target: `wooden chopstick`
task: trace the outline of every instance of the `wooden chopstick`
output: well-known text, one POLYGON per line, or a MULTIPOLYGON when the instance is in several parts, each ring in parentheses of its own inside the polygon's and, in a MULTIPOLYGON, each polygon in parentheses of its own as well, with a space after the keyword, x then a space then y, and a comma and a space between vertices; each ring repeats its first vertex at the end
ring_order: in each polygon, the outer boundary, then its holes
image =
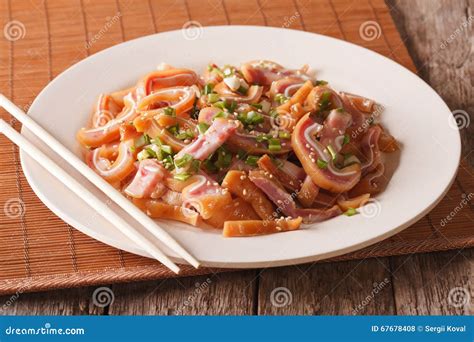
POLYGON ((85 177, 144 227, 148 231, 168 247, 196 268, 200 267, 200 262, 186 250, 169 234, 152 219, 132 203, 111 185, 103 179, 67 148, 63 145, 12 102, 2 94, 0 94, 0 105, 45 143, 54 151, 85 177))
POLYGON ((178 274, 180 270, 178 266, 171 261, 160 249, 138 232, 116 213, 54 162, 29 141, 4 121, 0 118, 0 133, 2 133, 59 180, 99 214, 110 222, 129 238, 149 253, 156 259, 173 271, 178 274))

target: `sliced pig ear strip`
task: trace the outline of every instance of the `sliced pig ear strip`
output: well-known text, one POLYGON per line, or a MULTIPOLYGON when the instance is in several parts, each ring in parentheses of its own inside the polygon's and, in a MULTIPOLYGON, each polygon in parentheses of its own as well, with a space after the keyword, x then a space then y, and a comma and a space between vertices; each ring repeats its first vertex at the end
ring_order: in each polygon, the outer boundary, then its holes
POLYGON ((88 127, 77 132, 78 142, 86 149, 85 155, 89 165, 151 217, 171 219, 197 226, 219 228, 226 237, 254 236, 298 229, 302 223, 314 223, 329 219, 365 204, 371 196, 381 191, 384 169, 381 152, 394 152, 399 148, 397 142, 378 122, 381 106, 371 99, 335 90, 327 82, 317 79, 307 66, 295 70, 267 60, 255 60, 236 66, 210 64, 201 75, 189 69, 162 64, 154 71, 139 79, 135 86, 109 94, 100 94, 88 127))

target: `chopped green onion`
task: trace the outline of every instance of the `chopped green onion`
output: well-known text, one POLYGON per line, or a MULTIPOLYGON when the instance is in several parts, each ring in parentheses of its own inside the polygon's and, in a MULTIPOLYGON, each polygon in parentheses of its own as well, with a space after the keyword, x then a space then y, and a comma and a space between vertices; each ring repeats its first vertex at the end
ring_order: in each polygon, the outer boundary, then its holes
POLYGON ((231 163, 232 159, 232 154, 229 152, 225 150, 226 149, 222 147, 217 150, 217 155, 218 157, 216 163, 215 161, 215 166, 220 169, 223 169, 229 167, 231 163))
POLYGON ((254 125, 261 123, 264 121, 263 115, 255 111, 250 111, 246 113, 240 113, 237 117, 237 119, 247 126, 254 125))
POLYGON ((175 164, 177 167, 181 167, 185 166, 194 159, 193 158, 192 156, 188 154, 184 154, 184 156, 180 158, 175 160, 175 164))
POLYGON ((149 145, 151 143, 151 139, 150 139, 149 135, 145 134, 143 134, 143 138, 146 145, 149 145))
POLYGON ((210 84, 206 84, 203 90, 203 93, 206 95, 211 94, 213 90, 214 85, 209 83, 210 84))
POLYGON ((332 159, 335 160, 337 156, 337 153, 332 146, 333 145, 329 145, 328 144, 327 149, 331 155, 332 159))
POLYGON ((176 124, 176 125, 168 127, 167 130, 174 135, 178 134, 179 128, 179 124, 176 124))
POLYGON ((237 92, 243 95, 246 95, 248 90, 249 89, 241 85, 237 90, 237 92))
POLYGON ((282 104, 288 101, 290 99, 282 94, 276 94, 274 99, 276 99, 274 100, 280 104, 282 104))
POLYGON ((144 149, 150 157, 157 158, 157 153, 152 149, 153 148, 147 147, 144 149))
POLYGON ((278 116, 278 112, 274 109, 272 109, 269 113, 269 114, 271 117, 276 118, 278 116))
POLYGON ((161 145, 160 147, 162 151, 168 154, 172 154, 173 152, 171 146, 167 145, 161 145))
POLYGON ((171 155, 169 155, 162 160, 164 167, 168 170, 170 170, 174 169, 174 164, 173 159, 171 155))
POLYGON ((258 156, 250 155, 249 155, 246 160, 245 163, 248 165, 256 167, 257 165, 257 161, 258 163, 259 158, 258 156))
POLYGON ((137 154, 137 158, 140 162, 141 161, 145 159, 148 159, 150 156, 147 151, 147 150, 143 149, 145 150, 143 150, 137 154))
POLYGON ((267 141, 267 140, 272 137, 271 136, 270 134, 258 134, 260 135, 256 136, 256 141, 259 142, 267 141))
POLYGON ((251 111, 247 113, 247 122, 248 120, 251 124, 255 124, 262 123, 264 120, 263 116, 259 113, 254 111, 251 111))
POLYGON ((214 173, 218 171, 217 167, 214 164, 211 160, 207 159, 203 162, 204 166, 207 170, 209 172, 214 173))
POLYGON ((221 101, 213 103, 213 106, 219 108, 223 110, 226 109, 225 104, 223 101, 221 101))
POLYGON ((184 181, 188 179, 191 175, 187 173, 182 173, 174 175, 174 179, 181 181, 184 181))
POLYGON ((281 144, 279 139, 274 138, 270 138, 269 141, 269 145, 268 147, 270 151, 275 152, 282 150, 281 149, 281 144))
POLYGON ((324 92, 321 96, 319 103, 319 110, 320 112, 328 110, 330 108, 331 104, 330 99, 331 101, 331 93, 329 92, 324 92))
POLYGON ((263 105, 262 107, 262 104, 258 103, 252 103, 251 106, 258 109, 262 109, 263 105))
POLYGON ((211 93, 213 94, 208 94, 207 97, 209 103, 214 103, 218 101, 219 101, 220 97, 219 94, 211 93))
POLYGON ((279 138, 282 139, 289 139, 291 138, 291 134, 289 132, 285 131, 279 131, 279 138))
POLYGON ((350 137, 347 133, 346 135, 345 133, 342 145, 345 145, 349 143, 350 141, 350 137))
POLYGON ((237 102, 234 100, 230 101, 226 101, 224 105, 226 109, 230 112, 234 112, 234 110, 235 110, 237 106, 237 102))
POLYGON ((197 126, 197 128, 200 134, 204 134, 210 126, 206 123, 199 123, 197 126))
POLYGON ((194 138, 194 134, 189 128, 188 130, 181 132, 177 134, 176 135, 177 138, 181 140, 184 140, 190 138, 194 138))
POLYGON ((174 117, 176 116, 176 112, 175 108, 171 107, 165 107, 163 111, 165 115, 171 116, 174 117))
POLYGON ((343 215, 350 216, 348 217, 358 214, 358 212, 355 208, 349 207, 347 211, 343 213, 345 214, 343 215))
POLYGON ((321 169, 323 169, 327 168, 328 163, 325 161, 319 158, 318 158, 317 162, 317 166, 321 169))
POLYGON ((269 149, 270 152, 277 152, 281 151, 281 145, 269 145, 268 149, 269 149))
POLYGON ((328 84, 328 82, 323 80, 318 80, 315 82, 315 86, 323 86, 328 84))
POLYGON ((150 143, 155 145, 160 146, 162 145, 162 143, 159 137, 157 137, 152 139, 151 138, 150 143))
POLYGON ((218 118, 226 118, 227 116, 228 115, 224 112, 222 111, 220 112, 215 115, 214 115, 213 119, 218 118))

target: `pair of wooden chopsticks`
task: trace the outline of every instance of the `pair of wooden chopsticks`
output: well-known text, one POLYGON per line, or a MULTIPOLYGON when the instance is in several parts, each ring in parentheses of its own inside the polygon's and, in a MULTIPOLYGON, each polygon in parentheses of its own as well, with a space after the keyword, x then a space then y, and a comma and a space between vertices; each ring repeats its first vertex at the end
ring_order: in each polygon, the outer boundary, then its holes
MULTIPOLYGON (((81 160, 52 136, 5 96, 0 93, 0 107, 2 107, 31 131, 54 151, 79 172, 143 226, 150 233, 192 265, 198 269, 200 263, 160 226, 91 169, 81 160)), ((179 267, 164 254, 153 241, 151 241, 136 230, 121 217, 54 162, 29 141, 4 121, 0 118, 0 133, 2 133, 59 180, 95 210, 129 238, 136 243, 151 255, 175 273, 179 273, 179 267)))

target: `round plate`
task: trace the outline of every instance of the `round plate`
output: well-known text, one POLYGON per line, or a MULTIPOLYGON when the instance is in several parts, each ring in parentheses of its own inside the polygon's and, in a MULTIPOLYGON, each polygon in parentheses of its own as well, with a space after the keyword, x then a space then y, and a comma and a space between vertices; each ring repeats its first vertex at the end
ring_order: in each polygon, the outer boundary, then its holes
MULTIPOLYGON (((385 107, 381 122, 401 143, 401 153, 390 155, 393 176, 386 190, 360 215, 349 217, 343 215, 293 232, 248 238, 223 238, 218 230, 206 230, 171 221, 158 222, 186 248, 207 266, 239 268, 266 267, 300 263, 328 258, 362 248, 391 236, 412 224, 433 208, 446 192, 455 176, 460 156, 460 138, 458 130, 450 121, 452 116, 446 104, 427 84, 414 74, 393 61, 367 49, 334 38, 293 30, 246 26, 205 27, 198 35, 190 36, 181 31, 166 32, 129 41, 105 50, 84 60, 65 71, 48 85, 35 100, 28 114, 71 150, 80 155, 80 149, 75 137, 77 130, 85 125, 98 95, 131 86, 143 75, 153 70, 162 62, 192 69, 201 73, 209 62, 238 65, 243 62, 258 59, 272 60, 292 69, 307 64, 316 71, 319 79, 328 80, 335 89, 362 95, 374 99, 385 107)), ((24 172, 31 186, 40 199, 57 215, 82 232, 102 242, 135 254, 148 256, 143 250, 128 239, 23 152, 21 158, 24 172)), ((106 201, 105 197, 36 138, 26 129, 22 129, 23 134, 106 201)), ((118 208, 112 205, 122 216, 128 216, 118 208)), ((175 255, 165 248, 168 254, 179 262, 175 255)))

